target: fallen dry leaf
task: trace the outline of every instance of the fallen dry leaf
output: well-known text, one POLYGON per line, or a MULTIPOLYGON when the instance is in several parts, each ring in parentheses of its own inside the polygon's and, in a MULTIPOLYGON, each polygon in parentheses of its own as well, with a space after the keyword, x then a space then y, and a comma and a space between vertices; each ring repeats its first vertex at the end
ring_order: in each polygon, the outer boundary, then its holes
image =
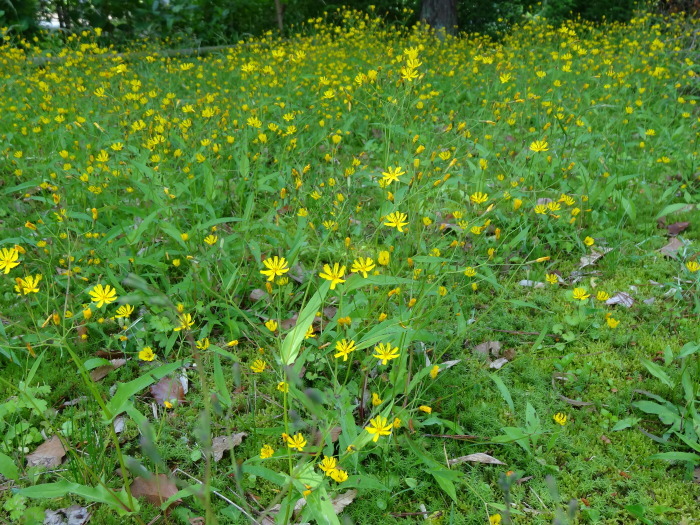
POLYGON ((489 341, 480 344, 475 347, 474 352, 485 356, 486 358, 490 354, 496 357, 498 356, 501 348, 501 341, 489 341))
POLYGON ((175 401, 181 402, 185 400, 184 390, 178 377, 163 377, 157 384, 150 386, 150 391, 155 400, 161 405, 166 401, 172 402, 175 401))
POLYGON ((634 303, 632 296, 625 292, 618 292, 606 301, 606 305, 614 305, 619 304, 628 308, 632 307, 634 303))
POLYGON ((61 464, 62 460, 66 453, 66 451, 58 436, 54 435, 36 448, 34 452, 26 456, 28 467, 37 466, 43 466, 47 468, 52 468, 61 464))
POLYGON ((542 282, 535 281, 529 280, 522 280, 517 283, 521 286, 528 287, 532 287, 536 289, 544 288, 545 284, 542 282))
POLYGON ((506 464, 497 459, 489 455, 482 453, 476 453, 468 455, 459 457, 447 460, 450 466, 460 464, 466 462, 474 462, 486 464, 504 465, 506 464))
POLYGON ((268 295, 267 292, 261 289, 255 289, 250 292, 249 298, 251 301, 256 302, 262 299, 268 295))
MULTIPOLYGON (((156 506, 160 506, 172 496, 176 494, 178 490, 174 482, 166 474, 158 474, 147 479, 140 476, 135 478, 131 485, 131 491, 133 496, 137 498, 144 498, 152 504, 156 506)), ((182 500, 176 500, 171 505, 179 505, 182 500)))
POLYGON ((508 361, 508 359, 504 358, 500 358, 495 360, 489 364, 489 368, 495 369, 499 369, 503 367, 508 361))
POLYGON ((591 253, 580 258, 580 262, 579 269, 595 264, 601 258, 612 250, 612 248, 604 247, 600 247, 598 250, 594 249, 591 250, 591 253))
POLYGON ((676 237, 672 237, 667 244, 663 247, 659 249, 659 252, 668 257, 677 258, 677 254, 678 250, 684 246, 684 244, 681 240, 676 237))
POLYGON ((126 359, 112 359, 109 364, 104 365, 96 368, 90 371, 90 378, 95 382, 100 380, 107 376, 111 372, 122 366, 126 363, 126 359))
POLYGON ((560 394, 559 393, 559 398, 565 402, 573 406, 580 407, 589 406, 593 406, 594 404, 595 403, 589 402, 580 401, 573 399, 569 398, 560 394))
POLYGON ((670 236, 675 236, 684 231, 690 226, 690 222, 677 222, 666 226, 666 227, 670 236))
POLYGON ((87 509, 78 505, 74 505, 67 508, 62 508, 54 511, 49 509, 45 510, 44 525, 84 525, 89 521, 91 516, 87 509))
POLYGON ((123 432, 124 428, 125 428, 126 420, 125 416, 121 415, 117 417, 116 417, 113 423, 114 431, 117 434, 123 432))
POLYGON ((338 514, 346 507, 353 502, 357 494, 357 490, 352 489, 335 497, 332 501, 332 503, 335 513, 338 514))
POLYGON ((285 319, 280 322, 280 326, 283 331, 285 331, 289 330, 295 326, 298 319, 298 314, 295 313, 291 318, 285 319))
POLYGON ((221 460, 224 454, 224 452, 230 450, 241 443, 243 438, 247 436, 247 433, 243 432, 225 436, 215 437, 212 441, 212 449, 214 461, 217 462, 221 460))

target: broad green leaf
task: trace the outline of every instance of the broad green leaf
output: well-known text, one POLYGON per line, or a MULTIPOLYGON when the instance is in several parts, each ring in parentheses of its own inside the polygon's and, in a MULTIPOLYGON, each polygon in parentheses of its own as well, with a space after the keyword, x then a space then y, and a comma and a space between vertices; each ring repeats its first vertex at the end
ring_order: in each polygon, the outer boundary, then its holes
POLYGON ((0 474, 6 478, 11 480, 18 481, 19 479, 19 473, 17 467, 12 459, 8 456, 0 452, 0 474))
POLYGON ((675 384, 669 377, 660 365, 649 360, 641 357, 640 361, 651 374, 660 380, 662 383, 670 388, 674 388, 675 384))
POLYGON ((658 453, 651 456, 650 455, 650 459, 657 459, 673 461, 684 461, 691 462, 694 464, 700 464, 700 455, 694 453, 674 451, 675 452, 670 452, 658 453))
POLYGON ((626 429, 635 426, 642 419, 634 417, 629 417, 621 420, 617 422, 611 430, 614 431, 618 431, 626 429))
POLYGON ((505 400, 511 412, 514 412, 514 404, 510 393, 508 389, 500 377, 494 373, 488 375, 496 386, 504 400, 505 400))
POLYGON ((214 370, 214 378, 218 396, 224 406, 229 407, 232 405, 232 400, 226 386, 223 370, 221 364, 221 360, 219 354, 213 354, 214 362, 213 360, 214 370))
POLYGON ((668 215, 687 208, 691 208, 692 210, 693 205, 685 203, 675 203, 665 206, 661 212, 659 212, 655 218, 655 220, 659 219, 660 217, 668 215))
POLYGON ((106 504, 116 510, 121 515, 137 512, 139 509, 137 500, 133 500, 133 509, 128 504, 128 498, 126 493, 123 489, 120 491, 111 491, 102 486, 92 487, 64 480, 59 482, 41 484, 21 489, 17 492, 21 495, 30 498, 59 498, 71 494, 82 498, 88 501, 92 501, 106 504))
POLYGON ((313 322, 316 314, 320 309, 324 299, 330 287, 330 281, 325 281, 300 312, 295 326, 287 335, 282 343, 280 352, 283 365, 291 365, 296 359, 299 354, 301 346, 304 340, 306 332, 313 322))

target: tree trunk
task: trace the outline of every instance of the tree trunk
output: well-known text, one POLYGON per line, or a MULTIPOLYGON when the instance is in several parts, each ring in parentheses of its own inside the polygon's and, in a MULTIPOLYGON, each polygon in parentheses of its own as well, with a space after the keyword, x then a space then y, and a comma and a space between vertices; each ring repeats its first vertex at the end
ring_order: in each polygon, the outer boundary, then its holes
POLYGON ((279 30, 281 33, 283 30, 283 22, 284 12, 286 5, 282 4, 282 0, 275 0, 276 18, 279 30))
POLYGON ((453 34, 456 30, 458 24, 457 15, 457 0, 422 0, 421 20, 437 30, 444 29, 446 33, 453 34))

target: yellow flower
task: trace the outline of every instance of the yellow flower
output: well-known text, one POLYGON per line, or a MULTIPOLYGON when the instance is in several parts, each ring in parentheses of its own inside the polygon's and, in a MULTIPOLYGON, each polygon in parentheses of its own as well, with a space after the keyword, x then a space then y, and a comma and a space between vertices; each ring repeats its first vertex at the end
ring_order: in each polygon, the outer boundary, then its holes
POLYGON ((301 433, 297 433, 296 435, 287 437, 287 446, 291 449, 295 449, 299 451, 299 452, 303 451, 304 447, 306 446, 307 442, 301 433))
POLYGON ((470 201, 475 204, 480 204, 485 203, 488 199, 488 194, 486 194, 482 192, 474 192, 470 197, 470 201))
POLYGON ((196 347, 201 350, 206 350, 209 348, 210 344, 208 337, 201 340, 196 341, 196 347))
POLYGON ((287 382, 283 381, 282 381, 277 384, 277 390, 281 392, 286 393, 289 391, 289 385, 287 382))
POLYGON ((398 347, 391 348, 391 343, 381 343, 373 349, 377 352, 372 356, 379 359, 382 365, 386 365, 389 360, 395 359, 399 357, 399 351, 398 347))
POLYGON ((315 337, 313 325, 310 325, 307 330, 304 337, 306 339, 313 338, 315 337))
POLYGON ((267 364, 264 360, 260 359, 255 359, 249 368, 255 373, 260 373, 264 372, 267 366, 267 364))
POLYGON ((260 458, 263 459, 267 459, 273 456, 274 452, 275 452, 273 448, 268 444, 266 444, 261 448, 260 453, 260 458))
POLYGON ((4 271, 4 274, 8 274, 10 270, 20 264, 18 260, 19 254, 18 250, 15 248, 3 248, 0 252, 0 271, 4 271))
POLYGON ((319 464, 319 468, 328 476, 330 476, 332 471, 336 470, 337 466, 337 459, 333 457, 324 456, 323 460, 319 464))
POLYGON ((489 516, 489 525, 501 525, 502 519, 500 514, 496 514, 489 516))
POLYGON ((97 308, 101 308, 105 304, 109 304, 117 300, 116 290, 109 285, 106 285, 104 288, 101 284, 97 284, 89 293, 93 302, 97 303, 97 308))
POLYGON ((408 224, 407 218, 407 214, 399 212, 392 212, 386 217, 386 221, 383 224, 390 227, 395 227, 398 231, 402 233, 404 232, 403 227, 408 224))
POLYGON ((376 392, 373 392, 372 395, 372 405, 375 406, 380 406, 383 401, 380 397, 376 392))
POLYGON ((121 306, 117 309, 115 317, 118 318, 128 318, 133 313, 134 309, 134 307, 128 304, 126 304, 121 306))
POLYGON ((440 367, 438 365, 434 365, 431 369, 429 375, 432 378, 430 379, 435 379, 438 375, 440 371, 440 367))
POLYGON ((601 290, 596 293, 596 299, 599 301, 607 301, 610 297, 610 295, 606 292, 601 290))
POLYGON ((209 245, 213 245, 217 242, 218 238, 218 236, 211 234, 204 238, 204 242, 209 245))
POLYGON ((476 270, 472 267, 468 267, 463 271, 464 275, 468 277, 473 277, 475 274, 476 276, 476 270))
POLYGON ((30 293, 39 293, 39 282, 42 278, 42 274, 37 274, 35 277, 29 276, 23 278, 17 277, 15 280, 17 284, 14 288, 18 294, 28 295, 30 293))
POLYGON ((348 355, 357 348, 354 340, 347 341, 346 339, 341 339, 343 340, 337 342, 335 346, 336 354, 334 354, 335 359, 336 358, 342 357, 344 362, 348 360, 348 355))
POLYGON ((609 328, 610 327, 612 329, 616 328, 619 325, 620 321, 615 319, 611 317, 607 317, 606 322, 609 328))
POLYGON ((193 326, 194 322, 190 313, 181 313, 177 316, 180 323, 179 327, 174 328, 174 331, 188 330, 193 326))
POLYGON ((392 166, 388 168, 386 172, 382 172, 383 177, 382 181, 386 184, 399 180, 399 177, 405 174, 401 167, 394 167, 392 166))
POLYGON ((145 361, 153 361, 155 357, 155 355, 151 347, 150 346, 146 346, 139 352, 138 356, 140 360, 145 361))
POLYGON ((334 290, 336 285, 345 282, 345 280, 341 278, 344 276, 346 269, 346 265, 341 267, 339 263, 335 263, 332 268, 327 264, 324 265, 323 272, 320 273, 319 276, 327 280, 331 281, 330 289, 334 290))
POLYGON ((432 413, 432 409, 430 406, 422 405, 418 407, 419 410, 428 414, 430 414, 432 413))
POLYGON ((276 331, 278 327, 278 323, 274 320, 273 319, 269 319, 266 323, 265 321, 265 327, 272 332, 276 331))
POLYGON ((264 260, 263 263, 267 269, 265 270, 261 270, 260 273, 268 277, 267 281, 273 281, 276 276, 281 276, 289 271, 286 259, 282 257, 275 256, 264 260))
POLYGON ((700 269, 700 264, 696 261, 687 261, 685 265, 688 270, 692 273, 698 272, 700 269))
POLYGON ((584 238, 583 243, 587 246, 592 246, 595 242, 595 241, 592 237, 588 236, 584 238))
POLYGON ((239 342, 239 341, 235 339, 230 341, 227 344, 228 347, 231 347, 238 346, 239 342))
POLYGON ((356 273, 361 273, 365 279, 368 277, 368 272, 375 268, 375 264, 372 258, 364 258, 360 257, 354 261, 350 271, 356 273))
POLYGON ((335 481, 338 483, 342 483, 348 479, 348 475, 346 471, 341 469, 335 469, 330 472, 330 477, 335 481))
POLYGON ((556 413, 553 417, 554 421, 558 424, 562 426, 566 425, 567 420, 567 416, 565 414, 561 413, 556 413))
POLYGON ((387 436, 391 435, 393 425, 389 423, 386 417, 380 415, 370 420, 369 426, 365 427, 369 434, 374 436, 372 440, 375 442, 377 442, 380 436, 387 436))
POLYGON ((539 152, 545 152, 549 150, 548 146, 549 146, 547 142, 543 140, 539 140, 541 141, 535 141, 530 144, 529 149, 534 152, 538 153, 539 152))
POLYGON ((385 250, 384 251, 380 251, 378 257, 378 264, 383 265, 381 266, 386 266, 389 264, 390 260, 390 252, 385 250))
POLYGON ((555 274, 546 274, 545 280, 549 283, 555 285, 553 284, 558 284, 559 280, 557 275, 555 274))
POLYGON ((397 417, 395 417, 392 424, 393 428, 399 428, 401 425, 401 419, 397 417))
POLYGON ((573 291, 573 298, 577 300, 585 300, 589 298, 591 296, 587 292, 585 288, 575 288, 573 291))

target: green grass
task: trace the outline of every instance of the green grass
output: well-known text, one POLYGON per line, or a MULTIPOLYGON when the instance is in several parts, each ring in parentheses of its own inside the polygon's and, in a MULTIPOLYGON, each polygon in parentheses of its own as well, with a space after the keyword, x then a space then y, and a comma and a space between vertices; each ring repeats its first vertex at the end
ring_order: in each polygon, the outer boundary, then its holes
POLYGON ((340 28, 314 20, 293 42, 267 37, 205 57, 164 58, 154 49, 148 60, 106 58, 90 33, 66 41, 61 60, 38 67, 31 60, 41 52, 30 43, 0 47, 3 63, 0 187, 0 471, 8 480, 0 494, 0 518, 10 522, 36 523, 44 510, 89 503, 94 523, 148 523, 157 516, 173 524, 204 516, 209 522, 238 523, 282 503, 276 522, 321 521, 332 513, 324 503, 354 487, 358 493, 340 516, 356 523, 424 522, 421 508, 437 523, 531 523, 691 523, 698 518, 693 468, 698 462, 698 315, 700 308, 698 257, 697 91, 691 20, 640 15, 628 24, 597 27, 575 21, 558 29, 533 20, 496 43, 482 37, 440 38, 420 30, 399 30, 348 11, 340 28), (113 497, 143 473, 172 473, 183 502, 167 514, 152 501, 113 497), (55 433, 69 451, 62 463, 46 472, 27 465, 26 455, 55 433), (189 392, 155 400, 149 388, 164 375, 187 378, 189 392), (219 462, 211 461, 207 442, 240 431, 248 436, 219 462), (674 258, 658 252, 671 238, 657 219, 663 213, 667 224, 688 221, 674 258), (87 376, 106 351, 127 361, 97 382, 87 376), (475 453, 489 454, 506 465, 448 464, 449 459, 475 453), (398 357, 382 365, 374 355, 380 342, 398 349, 398 357), (633 306, 609 305, 595 295, 630 293, 633 306), (323 456, 337 458, 339 482, 319 470, 323 456), (474 348, 487 341, 500 341, 500 355, 487 358, 474 348), (51 498, 37 497, 64 480, 77 484, 51 498), (347 361, 335 356, 342 339, 357 343, 347 361), (324 277, 336 262, 344 268, 331 291, 324 277), (305 438, 304 450, 292 451, 282 434, 305 438), (93 297, 97 284, 115 289, 102 304, 93 297), (295 517, 285 509, 304 496, 307 509, 295 517), (611 251, 584 268, 580 259, 605 248, 611 251), (683 427, 670 427, 674 410, 684 414, 683 427), (372 258, 367 277, 351 267, 372 258), (112 433, 115 416, 124 417, 124 430, 112 433), (272 458, 259 458, 264 444, 276 450, 272 458), (649 401, 671 404, 655 415, 649 401), (384 428, 376 443, 366 428, 384 428), (509 360, 499 369, 489 367, 498 356, 509 360), (652 456, 672 452, 671 462, 652 456), (144 361, 146 345, 156 356, 144 361))

